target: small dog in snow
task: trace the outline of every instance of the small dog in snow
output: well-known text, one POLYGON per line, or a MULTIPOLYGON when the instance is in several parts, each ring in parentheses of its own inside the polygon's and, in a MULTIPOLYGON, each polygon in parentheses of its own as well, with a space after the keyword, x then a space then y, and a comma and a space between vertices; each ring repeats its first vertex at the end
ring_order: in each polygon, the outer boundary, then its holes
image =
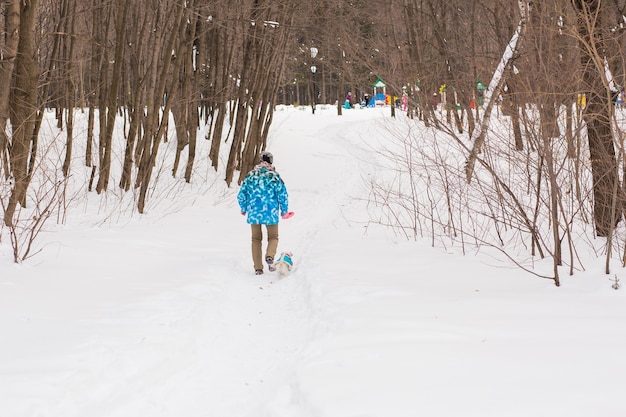
POLYGON ((282 276, 286 276, 290 272, 293 267, 292 252, 282 252, 278 258, 274 261, 274 265, 278 273, 282 276))

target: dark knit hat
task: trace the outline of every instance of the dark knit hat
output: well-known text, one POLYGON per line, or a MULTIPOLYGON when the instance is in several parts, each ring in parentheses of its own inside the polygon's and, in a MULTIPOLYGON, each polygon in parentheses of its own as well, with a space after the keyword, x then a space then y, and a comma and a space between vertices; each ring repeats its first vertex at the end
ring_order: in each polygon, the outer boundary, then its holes
POLYGON ((267 151, 263 151, 260 155, 260 162, 266 162, 270 164, 273 164, 273 154, 267 151))

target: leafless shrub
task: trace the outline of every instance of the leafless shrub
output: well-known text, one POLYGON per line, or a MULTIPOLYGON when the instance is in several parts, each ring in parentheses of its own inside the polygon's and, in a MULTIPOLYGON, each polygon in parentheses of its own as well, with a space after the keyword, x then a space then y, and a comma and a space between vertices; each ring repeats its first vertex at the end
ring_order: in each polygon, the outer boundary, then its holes
MULTIPOLYGON (((15 263, 20 263, 40 252, 41 248, 36 245, 39 236, 50 219, 54 219, 55 214, 64 217, 60 198, 64 195, 64 181, 53 178, 47 177, 32 188, 29 193, 26 207, 19 206, 14 215, 12 223, 8 226, 4 225, 2 229, 7 229, 9 235, 15 263)), ((4 212, 8 199, 8 184, 4 184, 0 193, 0 204, 4 212)))
POLYGON ((548 168, 544 156, 536 152, 519 152, 507 138, 508 118, 495 119, 488 135, 488 144, 478 158, 479 163, 472 183, 468 184, 464 178, 464 161, 467 154, 467 138, 455 134, 452 130, 427 128, 421 122, 407 118, 404 128, 393 133, 394 142, 379 154, 385 162, 383 172, 372 185, 371 214, 376 221, 411 239, 428 237, 434 245, 459 245, 463 253, 485 246, 496 248, 517 264, 530 270, 535 258, 556 257, 555 248, 560 248, 562 242, 567 242, 567 259, 560 258, 573 269, 583 267, 576 253, 576 246, 584 235, 588 241, 593 241, 593 232, 582 214, 590 211, 589 197, 583 200, 583 207, 573 197, 573 190, 578 186, 584 196, 589 196, 588 174, 581 176, 567 157, 567 149, 563 141, 553 141, 550 147, 552 170, 548 168), (550 184, 558 183, 557 200, 550 198, 550 184), (559 215, 556 219, 552 216, 552 207, 556 208, 559 215))

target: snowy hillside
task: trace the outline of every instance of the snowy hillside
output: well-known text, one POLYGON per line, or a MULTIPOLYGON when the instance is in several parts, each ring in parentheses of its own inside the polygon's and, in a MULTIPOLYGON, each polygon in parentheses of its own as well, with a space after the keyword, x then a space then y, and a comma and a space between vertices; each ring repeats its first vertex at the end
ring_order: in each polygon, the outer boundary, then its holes
MULTIPOLYGON (((222 172, 215 173, 201 160, 191 186, 162 174, 162 185, 151 197, 147 215, 138 215, 118 191, 103 199, 90 193, 88 201, 77 198, 71 202, 66 225, 50 225, 38 240, 44 251, 22 264, 14 264, 8 237, 3 234, 0 249, 0 416, 13 417, 536 417, 626 416, 626 332, 626 304, 623 290, 614 291, 600 267, 563 278, 562 287, 524 272, 489 254, 462 255, 454 248, 431 247, 429 240, 407 241, 369 221, 370 181, 377 176, 377 147, 384 143, 395 123, 405 123, 404 114, 391 120, 388 109, 345 110, 340 118, 334 109, 296 110, 287 108, 277 111, 268 143, 277 169, 285 180, 295 217, 280 223, 280 249, 294 252, 295 269, 284 280, 270 273, 255 277, 250 254, 250 231, 236 204, 237 186, 225 187, 222 172)), ((203 140, 197 155, 207 155, 203 140)))

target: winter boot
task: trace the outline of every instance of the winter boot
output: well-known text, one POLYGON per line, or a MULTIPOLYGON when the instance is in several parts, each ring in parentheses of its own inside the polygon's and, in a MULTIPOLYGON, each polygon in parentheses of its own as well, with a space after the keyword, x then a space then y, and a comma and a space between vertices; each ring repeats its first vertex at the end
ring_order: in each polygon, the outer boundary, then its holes
POLYGON ((266 259, 265 259, 268 266, 268 270, 271 272, 275 271, 276 269, 275 265, 274 267, 274 262, 273 257, 269 256, 267 256, 266 259))

